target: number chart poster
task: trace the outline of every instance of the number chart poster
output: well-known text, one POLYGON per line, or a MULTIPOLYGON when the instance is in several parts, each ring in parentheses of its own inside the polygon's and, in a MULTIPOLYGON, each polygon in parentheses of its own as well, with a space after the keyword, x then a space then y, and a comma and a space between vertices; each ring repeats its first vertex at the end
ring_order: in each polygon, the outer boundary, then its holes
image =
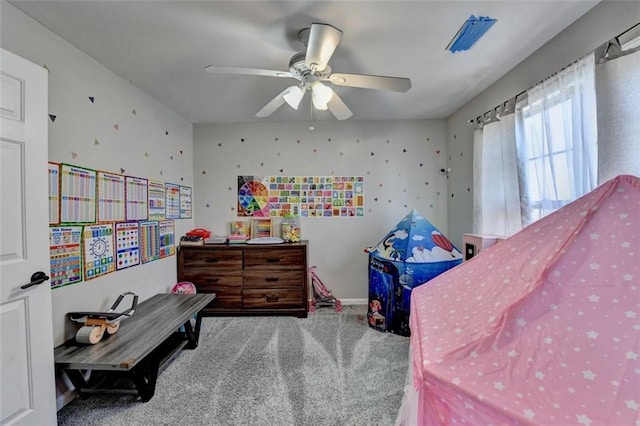
POLYGON ((192 191, 191 187, 180 186, 180 208, 179 217, 182 219, 188 219, 192 218, 192 191))
POLYGON ((68 227, 51 227, 49 231, 50 251, 50 266, 51 288, 61 287, 67 285, 83 281, 82 270, 81 241, 82 233, 82 226, 70 226, 68 227))
POLYGON ((269 217, 278 217, 292 215, 303 217, 364 217, 364 176, 270 176, 264 177, 238 176, 238 216, 269 217))
POLYGON ((98 222, 113 222, 125 220, 125 176, 106 172, 98 171, 97 179, 98 181, 98 222))
POLYGON ((149 180, 148 198, 149 200, 149 220, 161 220, 165 218, 165 198, 166 196, 165 183, 160 181, 149 180))
POLYGON ((61 195, 60 204, 61 216, 60 221, 64 223, 96 223, 96 171, 65 164, 61 164, 61 195))
POLYGON ((148 180, 146 179, 126 176, 126 220, 147 220, 148 216, 148 180))
POLYGON ((138 265, 140 264, 139 231, 137 222, 125 222, 116 224, 116 257, 117 261, 116 265, 116 269, 119 270, 138 265))
POLYGON ((165 183, 166 193, 166 219, 180 219, 180 185, 168 183, 165 183))
POLYGON ((159 221, 160 252, 160 258, 163 258, 171 256, 175 254, 175 229, 173 220, 159 221))
POLYGON ((84 227, 83 235, 84 239, 84 253, 85 279, 88 280, 113 272, 115 269, 113 239, 113 224, 105 224, 103 225, 89 225, 84 227))
POLYGON ((60 220, 59 202, 60 196, 60 165, 57 163, 50 162, 48 163, 49 199, 49 224, 58 224, 60 220))
POLYGON ((147 221, 139 223, 140 235, 140 242, 141 256, 142 264, 160 259, 160 246, 159 225, 159 221, 147 221))

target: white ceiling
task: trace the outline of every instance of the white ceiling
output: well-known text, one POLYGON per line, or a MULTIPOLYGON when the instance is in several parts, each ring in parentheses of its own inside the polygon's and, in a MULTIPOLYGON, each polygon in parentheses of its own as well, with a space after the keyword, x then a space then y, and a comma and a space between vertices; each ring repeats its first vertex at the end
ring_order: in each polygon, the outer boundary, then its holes
MULTIPOLYGON (((405 93, 332 86, 354 114, 352 120, 445 118, 482 91, 595 5, 599 0, 429 1, 109 1, 105 0, 61 1, 10 0, 14 5, 116 73, 193 123, 309 120, 308 97, 298 112, 284 105, 267 119, 254 118, 255 113, 285 88, 297 82, 289 79, 256 76, 210 74, 203 70, 208 65, 261 68, 287 71, 291 55, 306 48, 297 39, 297 32, 315 22, 331 24, 343 31, 343 37, 330 62, 333 72, 385 75, 411 78, 412 88, 405 93), (494 17, 498 21, 470 51, 453 54, 444 49, 469 15, 494 17)), ((313 119, 334 119, 330 113, 313 111, 313 119)))

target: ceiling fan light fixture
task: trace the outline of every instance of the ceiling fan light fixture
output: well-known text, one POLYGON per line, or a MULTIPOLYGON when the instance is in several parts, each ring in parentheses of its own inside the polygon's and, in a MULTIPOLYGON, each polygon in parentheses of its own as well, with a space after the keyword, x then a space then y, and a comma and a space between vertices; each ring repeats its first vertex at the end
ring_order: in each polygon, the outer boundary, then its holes
POLYGON ((304 95, 304 90, 299 86, 291 86, 287 92, 283 96, 283 98, 288 105, 293 109, 297 110, 304 95))
POLYGON ((334 93, 332 89, 318 81, 313 83, 311 87, 312 95, 312 100, 313 104, 316 109, 324 111, 328 109, 328 103, 332 98, 334 93))

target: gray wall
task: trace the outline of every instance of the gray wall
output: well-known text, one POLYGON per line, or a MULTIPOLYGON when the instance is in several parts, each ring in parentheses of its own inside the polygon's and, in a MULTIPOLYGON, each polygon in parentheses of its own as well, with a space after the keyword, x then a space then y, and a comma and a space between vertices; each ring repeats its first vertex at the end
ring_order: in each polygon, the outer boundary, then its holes
MULTIPOLYGON (((467 124, 469 119, 473 119, 500 104, 515 95, 529 88, 573 61, 585 55, 606 41, 616 36, 640 21, 640 1, 603 1, 596 6, 509 72, 499 80, 447 118, 447 142, 449 154, 449 164, 452 170, 449 177, 448 215, 449 219, 448 235, 454 244, 461 246, 463 233, 472 232, 472 203, 473 179, 472 175, 473 127, 467 124)), ((514 49, 518 45, 514 40, 514 49)))
POLYGON ((361 218, 301 218, 302 238, 310 241, 309 265, 316 265, 322 281, 338 298, 365 301, 368 294, 368 256, 362 250, 378 243, 400 220, 414 208, 431 221, 435 227, 446 233, 447 224, 446 177, 438 173, 447 164, 445 120, 363 121, 348 120, 315 122, 315 131, 308 131, 309 123, 194 124, 195 173, 194 177, 196 226, 208 228, 217 234, 228 235, 231 221, 237 220, 237 175, 266 176, 365 176, 365 216, 361 218))

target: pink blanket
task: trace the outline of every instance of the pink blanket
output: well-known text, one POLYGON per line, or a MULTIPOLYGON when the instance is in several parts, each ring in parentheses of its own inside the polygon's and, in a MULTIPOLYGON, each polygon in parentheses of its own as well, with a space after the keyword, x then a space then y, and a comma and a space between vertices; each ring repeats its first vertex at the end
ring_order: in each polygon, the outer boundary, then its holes
POLYGON ((619 176, 560 210, 413 291, 410 318, 414 386, 418 392, 418 420, 421 425, 453 424, 640 425, 640 179, 630 176, 619 176))

